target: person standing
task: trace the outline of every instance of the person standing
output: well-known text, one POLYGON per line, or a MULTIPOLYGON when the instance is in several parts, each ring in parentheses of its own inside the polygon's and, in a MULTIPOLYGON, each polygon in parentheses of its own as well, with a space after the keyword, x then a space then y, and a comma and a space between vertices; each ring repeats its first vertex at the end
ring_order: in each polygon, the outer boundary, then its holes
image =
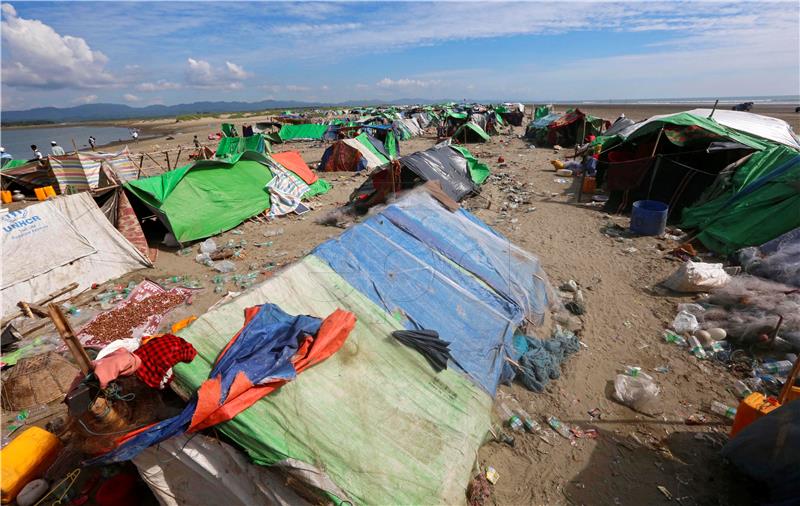
POLYGON ((96 140, 93 136, 89 136, 89 137, 88 141, 92 151, 95 151, 96 149, 96 140))
POLYGON ((131 129, 130 132, 132 138, 134 142, 138 142, 138 139, 139 133, 137 129, 131 129))
POLYGON ((199 149, 200 147, 201 146, 197 135, 194 135, 193 140, 193 142, 195 149, 199 149))
POLYGON ((51 154, 54 156, 63 156, 65 155, 65 151, 62 147, 58 145, 56 141, 51 141, 51 154))

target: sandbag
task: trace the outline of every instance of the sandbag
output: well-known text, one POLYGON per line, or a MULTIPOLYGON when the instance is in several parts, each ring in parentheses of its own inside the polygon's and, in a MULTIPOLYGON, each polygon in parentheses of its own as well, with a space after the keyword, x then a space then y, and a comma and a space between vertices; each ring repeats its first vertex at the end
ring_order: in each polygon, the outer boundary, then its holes
POLYGON ((714 264, 710 263, 687 261, 678 268, 668 279, 663 282, 663 285, 672 290, 678 292, 686 292, 690 293, 701 292, 707 292, 725 286, 731 278, 724 270, 723 264, 719 263, 714 264))

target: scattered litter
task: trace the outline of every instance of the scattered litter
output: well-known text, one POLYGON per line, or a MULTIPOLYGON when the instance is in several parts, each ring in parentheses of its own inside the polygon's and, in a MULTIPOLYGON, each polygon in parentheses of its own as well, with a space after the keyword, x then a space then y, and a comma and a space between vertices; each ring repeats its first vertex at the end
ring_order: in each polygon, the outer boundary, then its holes
POLYGON ((700 328, 696 317, 688 311, 680 310, 674 319, 671 326, 674 331, 680 334, 692 333, 700 328))
POLYGON ((706 424, 707 420, 704 414, 692 414, 685 419, 685 424, 692 426, 698 425, 702 425, 706 424))
POLYGON ((670 501, 671 501, 673 497, 666 487, 660 485, 656 488, 670 501))
POLYGON ((485 477, 492 485, 496 484, 499 479, 500 476, 496 469, 490 466, 486 469, 485 477))
POLYGON ((623 252, 627 254, 632 254, 638 252, 638 249, 634 247, 630 247, 623 249, 623 252))
POLYGON ((640 372, 638 376, 634 377, 624 374, 618 374, 614 381, 614 398, 623 404, 637 411, 647 414, 651 414, 655 412, 655 401, 660 392, 660 388, 658 386, 650 376, 640 372))
POLYGON ((556 183, 564 184, 568 184, 570 182, 568 179, 562 178, 555 178, 554 181, 556 183))
POLYGON ((598 408, 593 408, 593 409, 587 412, 592 419, 598 418, 597 419, 601 418, 602 413, 600 412, 602 411, 598 408))
POLYGON ((557 433, 561 436, 568 440, 572 439, 570 429, 554 416, 550 415, 545 419, 550 427, 557 433))
POLYGON ((666 280, 662 283, 666 287, 677 292, 691 293, 702 292, 707 292, 724 286, 730 281, 730 277, 723 268, 723 264, 719 263, 711 264, 713 263, 694 262, 690 260, 680 265, 678 269, 666 280))
POLYGON ((272 230, 266 230, 263 232, 263 236, 266 237, 275 237, 284 234, 284 230, 283 227, 272 230))
POLYGON ((670 368, 667 366, 661 366, 654 368, 654 371, 660 373, 666 373, 670 372, 670 368))

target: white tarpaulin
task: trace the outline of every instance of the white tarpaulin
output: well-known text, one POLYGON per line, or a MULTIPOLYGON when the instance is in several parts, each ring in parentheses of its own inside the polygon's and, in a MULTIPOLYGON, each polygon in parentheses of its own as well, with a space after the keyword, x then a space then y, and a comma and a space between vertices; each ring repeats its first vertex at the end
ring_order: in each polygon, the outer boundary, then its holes
POLYGON ((379 167, 384 163, 373 153, 365 146, 355 139, 343 139, 342 142, 355 149, 358 150, 367 162, 367 169, 371 169, 379 167))
POLYGON ((403 118, 403 119, 398 120, 410 131, 413 136, 419 136, 424 133, 418 122, 414 119, 403 118))
POLYGON ((194 504, 203 504, 225 506, 277 505, 309 505, 306 501, 290 489, 278 471, 250 463, 244 454, 224 443, 201 434, 177 436, 147 449, 133 460, 140 474, 162 506, 174 506, 194 504))
POLYGON ((3 249, 2 276, 2 315, 15 311, 17 302, 22 301, 30 302, 35 301, 74 282, 78 283, 77 292, 90 287, 92 283, 101 283, 137 269, 151 266, 151 262, 114 228, 89 194, 83 193, 60 197, 5 214, 2 218, 2 245, 3 249))

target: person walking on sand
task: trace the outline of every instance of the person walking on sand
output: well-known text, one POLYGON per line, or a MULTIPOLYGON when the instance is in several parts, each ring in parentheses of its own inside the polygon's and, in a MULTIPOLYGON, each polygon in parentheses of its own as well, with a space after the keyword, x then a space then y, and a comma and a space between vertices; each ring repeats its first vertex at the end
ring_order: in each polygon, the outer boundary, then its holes
POLYGON ((89 136, 88 141, 92 151, 95 151, 96 149, 96 140, 93 136, 89 136))
POLYGON ((138 142, 138 139, 139 133, 137 129, 131 129, 130 132, 130 134, 134 142, 138 142))
POLYGON ((195 149, 199 149, 200 147, 201 146, 197 135, 194 135, 193 140, 193 142, 195 149))
POLYGON ((61 156, 65 155, 65 151, 62 147, 58 145, 56 141, 51 141, 51 154, 54 156, 61 156))

